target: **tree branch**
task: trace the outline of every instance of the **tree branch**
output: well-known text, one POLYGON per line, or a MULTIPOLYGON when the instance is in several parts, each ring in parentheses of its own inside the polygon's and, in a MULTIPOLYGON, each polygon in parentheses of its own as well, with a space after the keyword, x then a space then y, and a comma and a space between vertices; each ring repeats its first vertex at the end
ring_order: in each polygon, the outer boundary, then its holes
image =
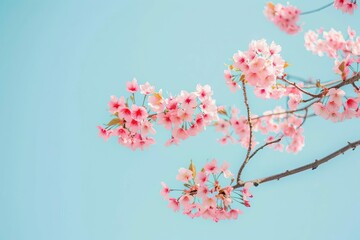
POLYGON ((357 81, 360 79, 360 72, 359 72, 352 77, 346 80, 345 80, 338 84, 329 88, 329 89, 334 88, 339 88, 346 85, 355 83, 357 81))
POLYGON ((245 82, 243 80, 242 82, 242 86, 244 98, 244 100, 247 112, 247 119, 249 126, 249 132, 250 130, 249 137, 249 145, 248 147, 246 156, 238 172, 237 177, 237 182, 241 181, 240 180, 241 174, 246 165, 250 159, 251 158, 249 158, 252 146, 252 126, 250 108, 248 102, 246 88, 245 82))
MULTIPOLYGON (((351 149, 355 150, 356 147, 360 145, 360 140, 357 141, 352 143, 348 142, 348 144, 340 149, 330 154, 319 160, 315 160, 315 161, 309 164, 290 170, 288 170, 284 172, 270 176, 262 178, 260 178, 248 181, 246 182, 253 182, 255 186, 258 186, 259 184, 275 180, 279 180, 282 178, 299 173, 303 171, 311 169, 314 170, 320 165, 336 157, 341 154, 343 154, 347 151, 351 149)), ((234 189, 239 188, 244 186, 245 182, 241 181, 242 182, 238 182, 235 186, 233 186, 234 189)))

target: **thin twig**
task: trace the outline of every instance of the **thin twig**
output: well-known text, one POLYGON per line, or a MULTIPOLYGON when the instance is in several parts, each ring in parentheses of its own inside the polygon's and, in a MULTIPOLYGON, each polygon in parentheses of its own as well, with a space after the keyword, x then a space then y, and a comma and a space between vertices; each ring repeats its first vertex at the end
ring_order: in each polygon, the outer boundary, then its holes
POLYGON ((324 9, 333 5, 335 3, 333 2, 330 3, 317 9, 304 12, 303 12, 299 15, 305 15, 320 11, 324 9))
POLYGON ((289 114, 297 112, 306 110, 307 109, 315 103, 319 101, 315 101, 311 103, 302 108, 297 109, 293 110, 286 111, 280 112, 264 115, 263 115, 256 117, 252 118, 252 120, 255 120, 260 119, 265 117, 269 117, 278 115, 289 114))
POLYGON ((318 84, 310 85, 306 85, 301 88, 305 89, 314 88, 324 87, 335 84, 342 82, 342 80, 335 80, 331 81, 323 83, 319 82, 318 84))
POLYGON ((281 136, 281 137, 275 140, 268 142, 267 142, 263 145, 258 148, 250 155, 249 159, 250 159, 256 155, 258 151, 262 150, 264 148, 269 145, 280 142, 281 141, 283 136, 281 136))
POLYGON ((299 127, 297 128, 299 128, 304 125, 305 122, 308 116, 308 109, 305 110, 305 116, 304 114, 303 120, 299 127))
MULTIPOLYGON (((348 142, 348 144, 347 145, 328 155, 319 160, 316 160, 313 162, 303 166, 277 174, 270 176, 262 178, 260 178, 248 181, 247 182, 253 182, 255 186, 258 186, 259 184, 275 180, 279 180, 282 178, 299 173, 303 171, 311 169, 314 170, 320 165, 327 162, 341 154, 343 154, 350 149, 355 150, 356 147, 360 145, 360 140, 357 141, 352 143, 348 142)), ((234 189, 239 188, 244 186, 246 182, 240 181, 242 182, 238 182, 235 186, 233 186, 234 189)))

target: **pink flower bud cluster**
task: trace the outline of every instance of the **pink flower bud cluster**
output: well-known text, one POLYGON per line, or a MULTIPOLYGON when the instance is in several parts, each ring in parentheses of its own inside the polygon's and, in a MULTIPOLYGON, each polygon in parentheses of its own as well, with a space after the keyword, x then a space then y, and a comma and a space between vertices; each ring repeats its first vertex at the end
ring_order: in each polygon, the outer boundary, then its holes
POLYGON ((316 114, 324 118, 324 119, 328 119, 334 122, 334 123, 342 121, 346 119, 350 119, 355 117, 359 118, 360 116, 359 103, 360 105, 360 92, 357 92, 358 96, 356 97, 352 97, 344 99, 345 97, 345 92, 342 90, 333 88, 328 91, 327 96, 328 97, 326 103, 318 102, 313 105, 313 109, 316 114))
POLYGON ((109 104, 109 111, 115 117, 104 127, 98 126, 99 130, 99 135, 106 140, 112 136, 118 137, 119 143, 134 150, 139 148, 143 150, 146 147, 155 143, 154 139, 147 135, 157 133, 153 127, 153 123, 157 122, 165 127, 166 129, 171 130, 172 135, 169 141, 165 145, 177 144, 180 140, 184 140, 190 136, 194 136, 203 130, 205 126, 210 125, 214 120, 218 120, 217 109, 215 102, 211 97, 213 93, 209 85, 203 86, 197 85, 195 92, 190 93, 182 90, 179 96, 164 98, 162 94, 162 90, 155 92, 155 88, 148 83, 139 86, 136 79, 126 84, 127 90, 132 95, 125 101, 124 97, 118 98, 112 95, 109 104), (142 97, 142 105, 137 105, 135 100, 142 97), (133 105, 129 105, 129 99, 133 105), (136 95, 134 93, 141 93, 136 95))
POLYGON ((241 189, 234 189, 229 185, 221 185, 219 180, 220 176, 231 180, 230 185, 233 181, 233 174, 228 170, 229 164, 225 162, 219 167, 215 159, 203 166, 202 172, 197 173, 194 165, 191 162, 189 169, 180 168, 176 179, 181 182, 185 189, 170 189, 164 182, 162 185, 161 195, 169 202, 168 206, 176 212, 182 210, 182 213, 192 218, 201 217, 205 219, 211 219, 216 222, 227 219, 237 219, 238 215, 242 213, 239 209, 233 208, 234 202, 237 202, 246 206, 246 207, 250 207, 249 200, 252 196, 248 189, 254 184, 249 182, 241 189), (180 193, 175 197, 171 197, 170 193, 175 192, 180 193))
POLYGON ((298 33, 301 29, 301 28, 297 23, 298 20, 301 13, 299 9, 295 7, 290 5, 284 6, 280 4, 278 4, 274 5, 273 3, 269 2, 265 7, 264 14, 267 18, 283 31, 289 34, 294 34, 298 33))
POLYGON ((327 32, 320 29, 317 33, 314 31, 308 31, 305 35, 305 45, 306 49, 320 56, 327 54, 331 58, 335 58, 335 64, 334 71, 342 76, 343 80, 347 78, 350 72, 350 66, 354 63, 360 63, 360 36, 356 37, 356 32, 349 27, 348 28, 348 39, 346 40, 340 31, 337 31, 333 29, 327 32), (321 35, 323 38, 322 40, 321 35))
MULTIPOLYGON (((281 114, 286 111, 280 107, 276 107, 274 111, 266 111, 263 116, 259 117, 255 115, 251 116, 252 128, 253 132, 259 132, 264 135, 275 134, 281 138, 287 138, 289 143, 286 149, 289 152, 296 153, 302 150, 304 146, 303 128, 301 126, 304 121, 300 118, 293 115, 281 114)), ((229 142, 234 143, 239 142, 244 148, 248 148, 249 144, 250 129, 246 116, 237 117, 238 110, 233 108, 230 114, 225 115, 224 119, 221 119, 215 123, 216 131, 223 133, 225 135, 218 141, 222 144, 225 144, 229 142), (239 137, 238 141, 235 140, 230 133, 231 131, 239 137)), ((284 145, 279 142, 273 146, 276 150, 283 151, 284 145)), ((251 146, 253 148, 259 143, 255 141, 254 133, 251 146)), ((266 141, 272 141, 276 138, 270 135, 266 141)))
POLYGON ((353 14, 353 12, 357 7, 357 5, 356 0, 335 0, 334 2, 334 6, 335 8, 340 10, 345 13, 353 14))
POLYGON ((233 92, 240 88, 238 84, 241 81, 246 81, 250 85, 256 87, 267 88, 275 85, 277 78, 283 76, 284 72, 285 62, 280 55, 281 47, 273 42, 269 45, 267 43, 265 39, 250 42, 248 51, 235 53, 233 57, 233 63, 224 71, 224 75, 227 84, 233 92))

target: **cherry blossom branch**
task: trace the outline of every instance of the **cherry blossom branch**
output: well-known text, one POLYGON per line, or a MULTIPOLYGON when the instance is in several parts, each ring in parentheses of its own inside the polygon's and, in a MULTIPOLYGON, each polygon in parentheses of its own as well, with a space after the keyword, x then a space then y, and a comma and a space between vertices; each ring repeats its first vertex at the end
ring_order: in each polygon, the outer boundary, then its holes
POLYGON ((250 154, 252 146, 252 126, 250 108, 248 102, 247 94, 246 90, 246 86, 244 81, 242 81, 242 86, 244 98, 244 102, 246 107, 247 113, 247 119, 249 126, 249 145, 247 151, 246 156, 238 172, 237 177, 237 182, 240 181, 241 174, 247 163, 249 162, 250 158, 250 154))
MULTIPOLYGON (((337 84, 327 89, 326 90, 326 91, 333 88, 340 88, 347 85, 352 84, 350 85, 356 84, 354 83, 360 79, 360 72, 359 72, 352 77, 337 84)), ((303 102, 307 102, 312 100, 316 98, 320 98, 324 96, 325 92, 325 89, 320 92, 320 93, 315 95, 311 98, 304 100, 303 101, 303 102)))
MULTIPOLYGON (((282 178, 299 173, 303 171, 311 169, 314 170, 320 165, 327 162, 341 154, 343 154, 350 149, 355 150, 356 147, 360 145, 360 140, 357 141, 352 143, 350 143, 349 141, 347 145, 328 155, 319 160, 316 160, 313 162, 303 166, 277 174, 270 176, 262 178, 260 178, 248 181, 249 182, 253 182, 255 186, 258 186, 259 184, 275 180, 279 180, 282 178)), ((238 183, 234 186, 233 187, 234 189, 242 187, 246 184, 242 181, 238 182, 238 183)))
MULTIPOLYGON (((302 108, 294 109, 296 110, 291 110, 280 112, 264 115, 252 118, 252 120, 254 120, 261 119, 261 118, 273 116, 285 114, 290 114, 301 111, 308 110, 310 106, 317 102, 323 97, 325 93, 325 90, 323 90, 318 94, 314 94, 313 97, 312 97, 308 99, 302 100, 302 102, 308 102, 313 100, 317 98, 321 98, 309 104, 302 108)), ((344 86, 349 85, 355 84, 355 82, 360 80, 360 72, 359 72, 352 77, 333 86, 332 86, 326 90, 327 92, 329 89, 336 88, 340 88, 344 86)), ((330 85, 337 82, 336 80, 335 82, 330 82, 326 84, 329 85, 330 85)), ((300 87, 299 86, 298 88, 295 83, 295 88, 296 86, 300 91, 300 87)), ((283 79, 286 81, 288 80, 283 79)), ((291 82, 288 83, 291 84, 291 82)))
POLYGON ((311 85, 306 85, 301 88, 305 89, 314 88, 324 87, 335 84, 342 82, 344 80, 334 80, 332 81, 326 82, 322 84, 321 84, 320 80, 317 84, 311 85))

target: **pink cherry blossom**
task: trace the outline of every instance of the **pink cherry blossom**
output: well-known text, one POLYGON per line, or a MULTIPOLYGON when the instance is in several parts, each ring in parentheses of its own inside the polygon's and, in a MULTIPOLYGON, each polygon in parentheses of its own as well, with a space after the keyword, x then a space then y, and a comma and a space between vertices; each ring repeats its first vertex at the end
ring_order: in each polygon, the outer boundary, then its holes
POLYGON ((150 105, 151 110, 157 113, 159 113, 163 111, 165 106, 165 101, 163 97, 162 96, 162 90, 160 89, 161 90, 157 93, 152 94, 149 98, 148 103, 149 107, 150 105))
POLYGON ((155 90, 154 86, 150 85, 150 83, 148 82, 144 83, 146 84, 140 85, 140 93, 146 95, 153 94, 155 90))
POLYGON ((283 31, 289 34, 294 34, 298 33, 301 29, 301 28, 297 23, 298 20, 301 12, 298 8, 295 7, 290 5, 284 6, 280 4, 275 5, 271 2, 266 5, 264 12, 265 16, 283 31))
POLYGON ((169 204, 168 206, 174 210, 176 212, 180 210, 180 203, 174 198, 169 198, 169 204))
POLYGON ((353 14, 353 11, 357 8, 357 4, 356 1, 348 0, 335 0, 334 2, 334 6, 335 8, 340 10, 344 12, 345 13, 353 14))
POLYGON ((179 203, 185 207, 185 208, 189 207, 189 204, 190 206, 194 198, 190 195, 184 194, 186 195, 181 196, 179 200, 179 203))
POLYGON ((125 102, 124 97, 120 97, 119 99, 115 96, 111 96, 111 99, 109 103, 108 103, 110 110, 109 108, 110 113, 114 114, 119 111, 119 109, 125 106, 125 102))
POLYGON ((211 162, 207 163, 204 167, 205 172, 208 174, 214 174, 218 173, 219 169, 217 167, 217 162, 214 158, 211 162))
POLYGON ((235 221, 238 217, 238 215, 242 213, 239 209, 231 209, 229 213, 228 214, 230 219, 235 219, 235 221))
POLYGON ((148 114, 147 110, 143 107, 141 106, 137 106, 134 104, 133 106, 132 104, 131 115, 132 119, 136 120, 137 121, 141 121, 147 118, 148 114))
MULTIPOLYGON (((202 199, 206 197, 210 194, 210 192, 207 186, 203 185, 204 186, 200 186, 197 192, 197 197, 202 198, 202 199)), ((207 179, 206 180, 207 182, 207 179)))
POLYGON ((254 184, 251 182, 246 182, 244 186, 242 191, 243 195, 243 198, 244 200, 248 200, 248 198, 252 198, 253 196, 250 192, 249 190, 251 186, 252 187, 254 184))
POLYGON ((137 92, 139 89, 139 87, 136 79, 135 78, 130 82, 128 82, 126 83, 127 89, 128 92, 133 93, 137 92))
POLYGON ((161 182, 162 188, 161 193, 160 191, 161 195, 165 198, 163 199, 169 199, 169 196, 170 190, 167 185, 163 182, 161 182))
POLYGON ((220 168, 220 171, 223 172, 225 178, 229 178, 234 176, 233 175, 228 168, 229 168, 230 165, 228 165, 230 164, 224 161, 220 168))
POLYGON ((143 135, 154 134, 152 135, 156 134, 156 130, 154 129, 152 124, 150 124, 152 123, 148 121, 144 121, 141 126, 141 132, 143 135))
POLYGON ((231 92, 235 93, 236 91, 240 89, 240 87, 238 83, 234 80, 228 79, 226 79, 226 83, 229 87, 231 92))
POLYGON ((192 171, 184 168, 180 168, 179 170, 179 174, 176 177, 177 180, 187 183, 188 182, 192 179, 193 176, 191 175, 193 174, 192 171))
POLYGON ((288 95, 289 97, 288 105, 290 109, 291 110, 295 110, 298 106, 300 102, 302 99, 302 97, 300 95, 296 94, 290 94, 288 95))
POLYGON ((204 184, 208 181, 208 177, 206 173, 204 172, 199 172, 197 175, 196 183, 197 183, 201 186, 206 185, 204 184))
POLYGON ((185 91, 181 91, 179 98, 180 103, 181 101, 182 107, 183 108, 195 108, 197 106, 196 95, 193 93, 189 93, 185 91))
POLYGON ((227 134, 229 131, 230 124, 229 122, 222 119, 221 119, 215 123, 215 125, 216 131, 221 132, 225 134, 227 134))
POLYGON ((314 106, 312 106, 316 115, 320 116, 326 119, 330 118, 329 117, 329 113, 327 108, 322 103, 318 102, 314 104, 312 105, 314 106))
POLYGON ((112 133, 112 131, 111 130, 107 130, 100 126, 98 126, 99 132, 99 136, 103 138, 105 142, 107 140, 108 140, 112 133))
POLYGON ((125 119, 127 121, 131 121, 132 119, 132 111, 127 107, 123 107, 119 109, 118 117, 121 118, 125 119))
POLYGON ((187 139, 189 136, 189 135, 185 129, 183 128, 174 128, 174 130, 172 132, 172 136, 175 138, 183 140, 187 139))
POLYGON ((208 85, 200 86, 202 85, 198 84, 197 83, 196 90, 195 94, 200 100, 201 101, 205 100, 209 98, 213 95, 213 91, 212 91, 210 86, 208 85))
POLYGON ((350 109, 356 109, 360 106, 359 105, 358 101, 354 98, 348 98, 346 102, 346 107, 350 109))

